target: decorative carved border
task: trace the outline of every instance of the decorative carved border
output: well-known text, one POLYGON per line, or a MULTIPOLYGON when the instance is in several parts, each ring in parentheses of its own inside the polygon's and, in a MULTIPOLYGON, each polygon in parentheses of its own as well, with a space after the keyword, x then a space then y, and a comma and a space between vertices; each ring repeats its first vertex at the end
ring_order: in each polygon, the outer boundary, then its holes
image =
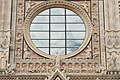
POLYGON ((53 56, 51 55, 49 55, 43 52, 36 48, 32 41, 31 41, 29 32, 31 23, 32 21, 35 17, 35 16, 44 10, 50 8, 55 8, 57 7, 62 8, 66 8, 71 10, 78 14, 83 20, 85 24, 86 28, 86 35, 84 40, 81 46, 75 51, 67 55, 63 56, 60 57, 64 58, 68 58, 74 56, 84 49, 86 47, 90 40, 92 31, 92 26, 91 21, 88 15, 82 7, 77 5, 77 4, 71 2, 65 1, 46 1, 48 2, 44 2, 37 5, 32 9, 31 10, 26 17, 25 21, 23 27, 24 25, 24 37, 29 47, 35 52, 40 55, 45 57, 50 58, 53 56))
POLYGON ((25 18, 24 14, 25 10, 24 12, 25 4, 25 2, 24 1, 26 0, 19 0, 16 2, 17 4, 16 10, 17 8, 16 12, 17 10, 16 17, 16 22, 15 35, 15 58, 19 58, 17 57, 22 58, 22 53, 23 39, 23 26, 22 26, 24 22, 24 16, 25 18))

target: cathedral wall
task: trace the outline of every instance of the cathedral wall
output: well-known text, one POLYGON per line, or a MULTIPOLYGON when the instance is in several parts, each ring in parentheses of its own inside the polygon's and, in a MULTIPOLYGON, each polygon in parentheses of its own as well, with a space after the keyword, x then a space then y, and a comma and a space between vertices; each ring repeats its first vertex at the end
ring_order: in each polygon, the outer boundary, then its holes
MULTIPOLYGON (((1 0, 0 3, 0 57, 0 69, 1 75, 9 74, 12 75, 22 75, 20 74, 26 75, 26 73, 29 75, 45 75, 42 77, 48 77, 45 79, 46 78, 41 78, 41 80, 43 79, 47 80, 58 79, 58 75, 62 80, 72 80, 83 79, 81 78, 76 78, 73 76, 82 75, 94 75, 92 76, 101 75, 105 75, 103 76, 109 75, 116 76, 117 74, 117 78, 119 78, 120 72, 120 22, 120 1, 118 0, 78 0, 80 1, 74 0, 70 1, 58 0, 51 0, 47 1, 37 0, 1 0), (68 8, 80 14, 85 22, 89 30, 85 30, 89 32, 86 34, 91 36, 86 37, 86 38, 83 44, 84 44, 80 51, 76 51, 76 53, 68 55, 64 57, 59 56, 57 55, 53 56, 45 54, 44 54, 33 47, 33 45, 30 40, 28 30, 32 20, 42 9, 47 9, 48 6, 48 8, 53 7, 53 8, 57 7, 68 8)), ((100 76, 98 78, 94 76, 94 80, 102 80, 100 76)), ((88 80, 90 80, 89 77, 88 80)))

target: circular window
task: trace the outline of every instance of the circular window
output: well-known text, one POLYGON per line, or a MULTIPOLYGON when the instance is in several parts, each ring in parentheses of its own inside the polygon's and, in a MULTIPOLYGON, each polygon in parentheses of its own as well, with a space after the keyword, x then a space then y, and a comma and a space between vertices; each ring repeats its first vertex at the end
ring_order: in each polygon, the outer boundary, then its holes
POLYGON ((50 55, 55 55, 56 53, 60 55, 66 55, 75 51, 80 47, 84 39, 86 32, 85 26, 83 21, 79 15, 78 15, 74 12, 68 9, 64 8, 49 8, 39 13, 33 20, 30 27, 30 36, 33 43, 39 50, 50 55))

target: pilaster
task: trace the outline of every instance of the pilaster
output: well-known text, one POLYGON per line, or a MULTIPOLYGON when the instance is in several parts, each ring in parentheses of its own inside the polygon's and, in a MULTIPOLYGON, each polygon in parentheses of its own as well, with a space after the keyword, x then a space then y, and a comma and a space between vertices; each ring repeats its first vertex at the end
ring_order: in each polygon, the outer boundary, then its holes
POLYGON ((8 62, 9 52, 10 38, 10 27, 11 13, 11 0, 7 1, 9 0, 1 0, 2 6, 1 7, 2 11, 1 16, 1 20, 0 25, 1 23, 0 28, 0 56, 1 54, 0 58, 1 62, 0 64, 1 64, 0 68, 2 69, 6 69, 7 67, 8 62))

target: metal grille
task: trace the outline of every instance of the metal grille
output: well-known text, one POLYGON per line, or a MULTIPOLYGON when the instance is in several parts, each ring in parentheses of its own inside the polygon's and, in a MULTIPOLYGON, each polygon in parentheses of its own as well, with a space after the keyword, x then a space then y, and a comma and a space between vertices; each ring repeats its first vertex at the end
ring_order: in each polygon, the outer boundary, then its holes
POLYGON ((57 53, 60 55, 65 55, 70 53, 78 49, 82 43, 84 39, 85 35, 85 26, 82 20, 77 14, 70 10, 63 8, 51 8, 46 10, 45 10, 37 15, 32 22, 30 29, 30 32, 31 38, 36 47, 40 50, 49 54, 49 55, 53 55, 57 53))

